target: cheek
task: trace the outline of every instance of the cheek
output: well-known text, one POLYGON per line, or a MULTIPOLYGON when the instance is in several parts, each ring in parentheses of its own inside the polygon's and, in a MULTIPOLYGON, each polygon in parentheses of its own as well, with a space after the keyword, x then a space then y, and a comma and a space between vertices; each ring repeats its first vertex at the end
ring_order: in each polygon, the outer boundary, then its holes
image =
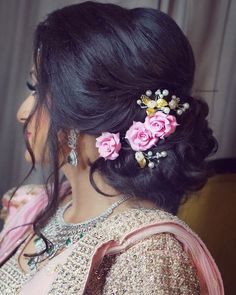
MULTIPOLYGON (((40 119, 38 123, 35 118, 32 118, 32 119, 27 129, 27 130, 30 134, 28 139, 32 150, 34 154, 36 163, 47 163, 48 161, 48 149, 46 145, 47 135, 48 135, 49 123, 48 117, 44 114, 40 115, 40 119)), ((25 157, 27 161, 31 161, 31 159, 30 155, 28 151, 26 151, 25 157)))
POLYGON ((19 108, 17 112, 17 119, 20 123, 24 123, 24 121, 30 114, 34 107, 35 103, 35 96, 31 94, 26 98, 19 108))

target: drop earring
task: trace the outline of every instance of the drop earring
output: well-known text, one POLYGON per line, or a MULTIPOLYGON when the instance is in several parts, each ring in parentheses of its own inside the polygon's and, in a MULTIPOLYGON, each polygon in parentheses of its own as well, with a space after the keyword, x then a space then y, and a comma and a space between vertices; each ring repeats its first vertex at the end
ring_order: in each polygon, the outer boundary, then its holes
POLYGON ((71 129, 69 134, 68 137, 68 147, 72 148, 68 156, 67 157, 67 162, 73 166, 77 166, 78 164, 78 154, 76 150, 77 146, 77 139, 79 132, 78 130, 72 129, 71 129))

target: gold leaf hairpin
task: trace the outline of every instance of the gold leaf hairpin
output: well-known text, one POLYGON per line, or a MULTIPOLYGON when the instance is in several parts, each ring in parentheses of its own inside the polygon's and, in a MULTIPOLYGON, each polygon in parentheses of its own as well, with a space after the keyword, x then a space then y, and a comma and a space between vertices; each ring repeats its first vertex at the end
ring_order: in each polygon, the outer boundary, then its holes
POLYGON ((146 93, 141 95, 140 99, 137 100, 137 104, 142 108, 146 108, 146 112, 148 116, 153 115, 155 112, 160 111, 164 112, 165 114, 169 114, 170 110, 174 110, 179 115, 180 115, 189 108, 189 104, 188 103, 180 104, 180 98, 175 95, 172 95, 171 99, 172 100, 168 102, 164 97, 166 97, 169 95, 169 91, 165 88, 162 92, 159 88, 155 93, 153 98, 150 97, 153 95, 151 90, 147 90, 146 93))

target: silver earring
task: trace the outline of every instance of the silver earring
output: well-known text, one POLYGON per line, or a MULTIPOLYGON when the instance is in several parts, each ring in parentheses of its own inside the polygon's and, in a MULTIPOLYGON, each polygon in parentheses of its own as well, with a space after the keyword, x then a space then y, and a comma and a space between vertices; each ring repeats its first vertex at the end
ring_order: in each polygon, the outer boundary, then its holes
POLYGON ((68 137, 68 147, 72 148, 68 156, 67 157, 67 162, 73 166, 77 166, 78 164, 78 155, 76 150, 77 144, 77 138, 79 133, 78 130, 72 129, 71 129, 69 134, 68 137))

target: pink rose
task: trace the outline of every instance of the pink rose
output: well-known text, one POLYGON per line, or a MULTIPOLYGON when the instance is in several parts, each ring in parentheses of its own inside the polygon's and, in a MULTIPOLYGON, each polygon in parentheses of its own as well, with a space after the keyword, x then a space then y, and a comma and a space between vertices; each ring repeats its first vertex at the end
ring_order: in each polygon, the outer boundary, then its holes
POLYGON ((144 151, 150 148, 157 143, 158 139, 157 137, 153 137, 151 132, 144 126, 144 123, 140 122, 133 122, 133 124, 128 130, 126 133, 125 138, 128 139, 129 142, 131 146, 134 151, 144 151))
POLYGON ((115 133, 103 132, 102 135, 96 138, 96 146, 101 157, 104 157, 107 161, 107 159, 112 160, 116 159, 119 155, 118 151, 119 152, 121 148, 119 133, 113 134, 115 133))
POLYGON ((174 132, 175 132, 176 126, 179 124, 177 124, 175 116, 169 115, 164 113, 160 111, 158 111, 154 114, 146 117, 144 124, 147 129, 151 131, 153 137, 158 137, 162 139, 168 136, 174 132))

